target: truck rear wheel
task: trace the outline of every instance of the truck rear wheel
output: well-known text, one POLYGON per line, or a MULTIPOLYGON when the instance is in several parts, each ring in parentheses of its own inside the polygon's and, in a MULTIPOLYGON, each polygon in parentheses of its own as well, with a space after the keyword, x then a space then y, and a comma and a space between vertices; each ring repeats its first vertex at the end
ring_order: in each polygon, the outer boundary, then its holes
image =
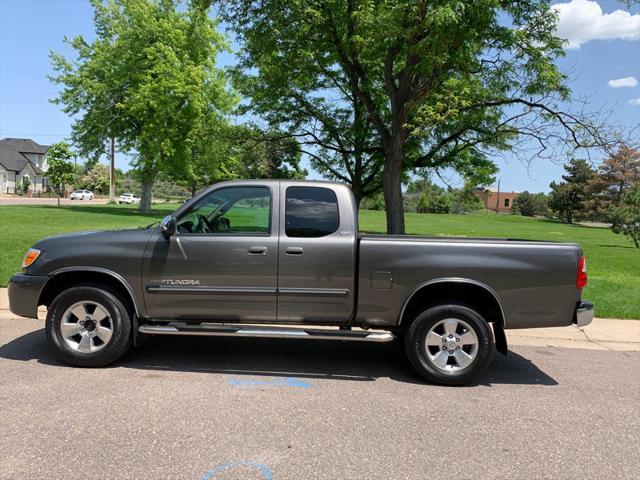
POLYGON ((77 286, 64 291, 55 298, 49 308, 46 321, 46 332, 48 341, 60 358, 68 364, 81 367, 99 367, 112 363, 124 354, 131 344, 131 318, 125 303, 117 293, 93 286, 77 286))
POLYGON ((446 385, 461 385, 474 381, 490 363, 493 350, 493 337, 489 325, 478 312, 466 306, 454 304, 448 304, 431 307, 417 316, 405 334, 405 349, 412 364, 419 375, 431 383, 446 385))

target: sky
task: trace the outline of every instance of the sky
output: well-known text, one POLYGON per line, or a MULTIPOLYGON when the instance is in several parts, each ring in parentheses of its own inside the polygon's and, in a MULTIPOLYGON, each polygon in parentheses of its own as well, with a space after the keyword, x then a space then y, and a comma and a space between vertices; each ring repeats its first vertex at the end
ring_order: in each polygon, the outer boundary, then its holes
MULTIPOLYGON (((65 35, 69 37, 80 35, 93 38, 92 9, 87 0, 0 0, 0 138, 10 137, 31 138, 42 144, 51 144, 69 137, 71 129, 71 119, 48 100, 56 96, 57 88, 46 79, 52 72, 49 56, 50 50, 70 56, 72 52, 63 41, 65 35)), ((558 34, 568 40, 565 57, 559 61, 559 68, 570 75, 570 87, 575 98, 589 98, 589 109, 611 111, 611 124, 632 128, 640 125, 640 8, 613 1, 570 0, 554 3, 560 14, 558 34)), ((495 158, 500 170, 498 174, 502 191, 548 191, 549 183, 562 175, 562 157, 553 162, 536 158, 528 166, 507 153, 495 158)), ((117 153, 116 167, 128 170, 129 157, 117 153)), ((218 60, 221 65, 234 64, 234 55, 225 53, 218 60)), ((320 178, 317 173, 310 171, 309 178, 320 178)), ((455 177, 450 175, 449 180, 455 184, 455 177)), ((640 136, 640 127, 634 132, 640 136)))

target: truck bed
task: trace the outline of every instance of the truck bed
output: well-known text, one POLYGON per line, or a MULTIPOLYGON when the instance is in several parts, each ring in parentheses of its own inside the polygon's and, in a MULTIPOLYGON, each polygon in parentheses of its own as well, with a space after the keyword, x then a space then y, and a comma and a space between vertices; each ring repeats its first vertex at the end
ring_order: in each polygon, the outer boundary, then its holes
POLYGON ((358 237, 359 255, 359 283, 357 303, 357 321, 378 325, 398 325, 405 305, 414 291, 423 286, 444 281, 471 282, 490 290, 498 298, 504 313, 504 328, 528 328, 571 325, 576 304, 580 298, 580 292, 576 287, 576 267, 583 252, 577 244, 496 238, 442 237, 382 235, 364 234, 358 237))

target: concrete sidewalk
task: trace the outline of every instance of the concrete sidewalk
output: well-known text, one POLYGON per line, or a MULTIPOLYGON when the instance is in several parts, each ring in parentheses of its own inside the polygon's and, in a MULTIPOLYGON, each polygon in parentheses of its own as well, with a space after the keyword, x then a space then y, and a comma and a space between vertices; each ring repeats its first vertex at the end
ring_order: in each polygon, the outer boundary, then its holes
MULTIPOLYGON (((539 347, 550 346, 564 348, 574 348, 596 350, 629 351, 640 351, 640 320, 625 320, 596 318, 590 325, 580 328, 573 326, 550 328, 515 330, 507 330, 508 345, 534 346, 539 347)), ((9 310, 6 288, 0 288, 0 318, 10 318, 15 317, 9 310)), ((44 319, 46 310, 42 307, 40 311, 40 318, 44 319)))

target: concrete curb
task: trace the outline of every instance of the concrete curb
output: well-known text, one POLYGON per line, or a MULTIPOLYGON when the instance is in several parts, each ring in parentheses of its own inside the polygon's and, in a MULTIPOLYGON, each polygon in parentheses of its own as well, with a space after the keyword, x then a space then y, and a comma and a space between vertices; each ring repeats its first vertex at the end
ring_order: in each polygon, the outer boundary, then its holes
POLYGON ((595 318, 592 323, 584 327, 578 328, 574 326, 534 329, 516 330, 507 330, 508 345, 539 346, 551 346, 563 348, 575 348, 599 350, 628 351, 640 351, 640 320, 627 320, 595 318))
MULTIPOLYGON (((597 350, 630 351, 640 351, 640 320, 625 320, 596 318, 590 325, 580 328, 573 326, 535 329, 507 330, 508 344, 513 345, 543 347, 575 348, 597 350)), ((9 310, 7 292, 7 288, 0 288, 0 317, 11 318, 15 317, 9 310)), ((45 309, 41 308, 40 318, 44 318, 45 309)))

